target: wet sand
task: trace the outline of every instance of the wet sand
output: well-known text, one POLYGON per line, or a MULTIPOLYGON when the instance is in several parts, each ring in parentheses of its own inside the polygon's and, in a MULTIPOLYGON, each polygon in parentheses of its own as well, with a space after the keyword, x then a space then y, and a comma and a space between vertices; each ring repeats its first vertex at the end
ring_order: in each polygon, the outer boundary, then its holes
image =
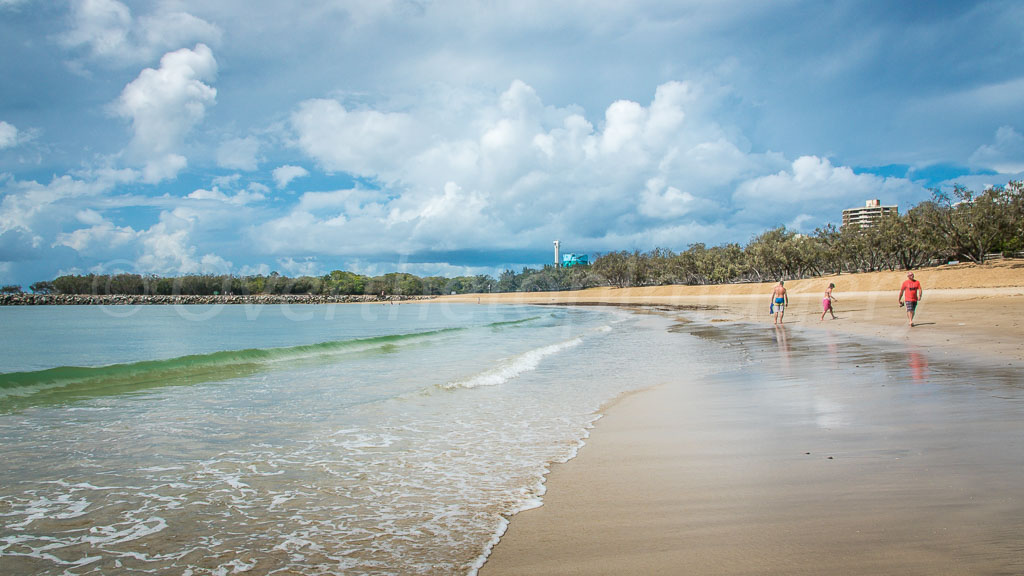
POLYGON ((543 507, 517 514, 479 574, 485 576, 529 574, 1024 574, 1024 376, 1020 369, 1023 299, 1017 286, 973 286, 930 290, 926 290, 918 327, 908 328, 896 305, 895 291, 861 290, 853 294, 836 291, 839 320, 820 322, 820 297, 811 291, 793 290, 786 326, 775 329, 767 315, 767 294, 627 295, 699 321, 680 324, 679 330, 732 346, 742 367, 701 381, 652 382, 651 389, 625 397, 608 409, 577 458, 551 470, 543 507), (672 311, 668 306, 699 306, 695 313, 672 311))
MULTIPOLYGON (((830 276, 786 282, 790 297, 790 305, 783 319, 786 324, 859 334, 899 343, 912 342, 940 354, 962 352, 997 363, 1008 362, 1024 365, 1024 260, 1005 260, 979 266, 964 264, 917 270, 916 276, 923 284, 924 296, 916 318, 920 330, 908 328, 905 310, 898 307, 897 293, 906 273, 899 271, 830 276), (836 311, 839 320, 820 320, 822 295, 829 283, 835 283, 836 311)), ((702 286, 664 286, 637 288, 598 288, 579 291, 465 295, 440 297, 439 302, 456 302, 591 305, 640 305, 690 308, 713 322, 755 322, 771 324, 773 320, 768 313, 773 282, 702 286)))

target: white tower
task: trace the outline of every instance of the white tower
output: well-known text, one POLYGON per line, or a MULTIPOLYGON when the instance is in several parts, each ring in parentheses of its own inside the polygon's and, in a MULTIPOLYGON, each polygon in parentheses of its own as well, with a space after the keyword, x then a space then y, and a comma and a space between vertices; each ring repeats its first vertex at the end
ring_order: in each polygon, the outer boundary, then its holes
POLYGON ((554 262, 556 267, 559 267, 561 263, 560 258, 560 243, 558 239, 553 242, 554 246, 554 262))

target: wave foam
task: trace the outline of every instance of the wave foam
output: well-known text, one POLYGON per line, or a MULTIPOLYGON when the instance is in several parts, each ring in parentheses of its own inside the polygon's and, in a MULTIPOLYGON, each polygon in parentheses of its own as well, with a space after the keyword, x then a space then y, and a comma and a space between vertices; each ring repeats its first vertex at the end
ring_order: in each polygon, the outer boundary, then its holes
POLYGON ((494 386, 502 384, 517 377, 523 373, 536 369, 545 358, 581 344, 583 339, 578 337, 566 341, 535 349, 503 361, 499 366, 465 379, 448 382, 441 387, 445 389, 466 388, 474 388, 482 386, 494 386))

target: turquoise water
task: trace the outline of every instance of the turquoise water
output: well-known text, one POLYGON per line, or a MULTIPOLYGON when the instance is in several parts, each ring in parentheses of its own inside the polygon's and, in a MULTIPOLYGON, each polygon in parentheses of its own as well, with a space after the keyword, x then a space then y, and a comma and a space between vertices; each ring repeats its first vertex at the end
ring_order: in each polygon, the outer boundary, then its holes
POLYGON ((465 574, 475 572, 513 512, 538 505, 548 465, 573 457, 604 405, 623 393, 661 383, 696 378, 734 364, 720 344, 671 330, 673 318, 604 308, 454 305, 435 303, 391 305, 55 307, 0 308, 0 440, 5 464, 0 472, 0 561, 11 574, 465 574))

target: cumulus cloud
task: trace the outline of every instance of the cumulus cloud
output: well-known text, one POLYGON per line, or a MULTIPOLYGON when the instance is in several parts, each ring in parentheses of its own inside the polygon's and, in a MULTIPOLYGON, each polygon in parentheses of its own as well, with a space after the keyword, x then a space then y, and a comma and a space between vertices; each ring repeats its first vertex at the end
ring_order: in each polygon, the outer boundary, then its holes
POLYGON ((3 187, 3 198, 0 204, 0 232, 11 230, 23 230, 38 238, 53 236, 53 231, 62 221, 74 219, 78 209, 77 204, 85 199, 95 198, 109 191, 112 182, 104 180, 88 181, 76 179, 69 176, 62 176, 52 179, 47 185, 32 181, 7 181, 3 187))
POLYGON ((731 241, 776 224, 813 228, 870 198, 922 199, 943 170, 919 170, 920 184, 857 172, 845 165, 969 166, 996 186, 1021 167, 1020 115, 1024 77, 1012 70, 993 81, 990 66, 1016 64, 1003 46, 1021 9, 1002 5, 979 11, 939 10, 924 23, 897 10, 880 20, 827 9, 823 21, 842 24, 825 35, 780 16, 778 3, 764 2, 740 11, 729 3, 576 3, 557 6, 436 2, 313 2, 303 14, 287 3, 183 0, 78 0, 46 6, 23 0, 0 0, 0 12, 16 16, 9 43, 12 107, 46 91, 45 115, 12 108, 0 115, 0 171, 18 175, 0 178, 0 236, 26 253, 78 252, 84 260, 105 236, 113 244, 135 232, 138 239, 121 247, 134 263, 145 236, 150 263, 192 270, 233 260, 250 269, 320 255, 370 268, 399 252, 441 269, 448 251, 506 252, 547 248, 554 237, 587 252, 731 241), (966 25, 979 40, 965 51, 928 58, 929 42, 880 60, 873 51, 910 31, 915 38, 945 37, 966 25), (876 66, 950 66, 969 72, 952 80, 940 73, 888 75, 883 92, 857 93, 880 73, 876 66), (109 108, 118 121, 102 123, 92 109, 97 94, 119 94, 109 108), (50 67, 54 40, 73 70, 90 75, 87 82, 50 67), (154 229, 157 212, 191 217, 189 227, 154 229), (816 89, 802 89, 770 80, 799 70, 816 89), (70 180, 39 184, 13 180, 51 171, 70 180), (147 209, 114 211, 118 205, 146 202, 147 209), (877 34, 853 48, 866 25, 877 34), (770 24, 778 34, 750 34, 770 24), (299 185, 297 193, 273 194, 299 185))
POLYGON ((709 116, 692 112, 707 108, 702 87, 673 81, 658 86, 649 104, 619 99, 608 106, 600 123, 592 123, 574 107, 547 106, 532 87, 518 79, 494 99, 464 96, 441 101, 429 99, 403 111, 350 109, 337 100, 322 99, 304 102, 290 118, 298 147, 321 167, 366 176, 381 182, 385 193, 373 203, 375 210, 352 212, 341 204, 332 211, 311 211, 307 205, 325 198, 306 194, 292 213, 267 223, 259 238, 269 252, 287 249, 273 237, 287 237, 304 245, 354 246, 342 240, 362 230, 382 229, 401 250, 424 251, 482 245, 501 247, 547 242, 557 237, 599 250, 620 249, 623 236, 630 246, 641 246, 652 234, 652 221, 659 230, 697 230, 726 211, 733 191, 743 180, 785 166, 778 155, 753 153, 709 116))
MULTIPOLYGON (((163 52, 198 42, 215 43, 222 37, 219 28, 188 13, 169 9, 169 4, 160 5, 154 13, 137 18, 133 16, 128 6, 116 0, 80 0, 71 3, 70 27, 58 38, 66 48, 84 50, 87 59, 121 65, 132 65, 149 62, 163 52)), ((81 63, 75 62, 72 67, 81 68, 81 63)))
POLYGON ((198 189, 187 195, 187 198, 194 200, 207 200, 238 205, 244 205, 253 202, 264 200, 265 196, 261 192, 248 190, 242 190, 230 196, 221 191, 216 185, 210 190, 198 189))
POLYGON ((183 49, 165 54, 161 59, 159 69, 148 68, 124 88, 114 107, 117 114, 132 121, 133 137, 129 147, 129 156, 144 165, 143 176, 148 183, 175 177, 187 164, 187 159, 180 153, 186 137, 193 127, 203 119, 207 108, 215 103, 217 91, 205 83, 214 79, 217 71, 217 64, 209 47, 199 43, 194 49, 183 49))
POLYGON ((18 141, 18 135, 19 133, 16 127, 4 121, 0 121, 0 149, 14 147, 18 141))
POLYGON ((326 99, 304 101, 291 116, 291 123, 298 136, 298 146, 327 171, 342 171, 360 175, 378 175, 388 177, 400 166, 410 147, 410 139, 414 131, 412 119, 407 115, 399 112, 382 112, 374 110, 347 110, 339 101, 326 99))
POLYGON ((899 178, 885 178, 872 174, 857 174, 849 167, 833 165, 829 159, 815 156, 801 156, 794 161, 788 169, 769 175, 752 178, 740 184, 734 195, 734 202, 742 207, 739 213, 741 219, 794 226, 798 228, 823 219, 838 221, 843 209, 861 205, 866 199, 883 199, 890 204, 896 199, 910 196, 917 188, 912 182, 899 178))
POLYGON ((297 259, 290 257, 277 259, 278 265, 285 274, 292 277, 299 276, 314 276, 320 274, 320 264, 313 258, 297 259))
POLYGON ((970 157, 970 162, 972 166, 994 170, 1002 174, 1015 174, 1024 172, 1024 136, 1011 126, 1007 125, 1001 127, 996 131, 994 143, 980 146, 970 157))
POLYGON ((95 249, 103 254, 111 254, 116 251, 109 244, 117 244, 123 249, 129 247, 118 240, 120 232, 111 225, 105 242, 93 241, 88 232, 82 232, 75 236, 66 235, 70 229, 98 227, 91 236, 101 236, 106 225, 99 209, 89 207, 106 202, 115 205, 121 200, 107 196, 115 185, 122 180, 114 174, 98 170, 93 179, 87 180, 65 176, 54 178, 47 183, 20 181, 0 175, 0 260, 19 264, 9 267, 13 274, 24 274, 26 270, 33 270, 42 276, 16 278, 15 282, 26 283, 51 277, 57 269, 73 261, 78 253, 68 245, 76 245, 88 250, 95 249))
MULTIPOLYGON (((63 273, 131 271, 174 275, 188 273, 224 273, 232 271, 231 261, 217 253, 216 246, 230 246, 231 242, 215 238, 222 230, 241 228, 251 217, 251 205, 264 198, 261 185, 249 184, 245 189, 225 193, 216 188, 197 191, 193 197, 158 196, 154 197, 111 194, 119 184, 135 181, 130 170, 95 170, 88 173, 89 179, 58 177, 45 184, 0 177, 0 262, 19 261, 15 270, 37 269, 42 261, 50 267, 31 281, 51 277, 59 270, 63 273), (142 224, 126 222, 123 207, 163 208, 156 223, 142 224)), ((219 180, 232 186, 238 179, 219 180)))
POLYGON ((216 158, 218 166, 229 169, 251 171, 258 169, 260 145, 259 139, 251 137, 245 138, 235 138, 222 142, 218 148, 216 158))
POLYGON ((309 175, 309 171, 300 166, 284 165, 273 170, 273 177, 277 188, 282 189, 287 187, 291 181, 297 178, 305 177, 309 175))
POLYGON ((666 184, 665 178, 650 178, 641 194, 638 209, 641 214, 650 218, 661 220, 677 219, 697 211, 714 209, 717 203, 709 200, 698 198, 691 193, 666 184))
POLYGON ((86 253, 95 258, 105 258, 120 254, 123 248, 132 244, 138 239, 138 233, 129 226, 116 226, 111 222, 102 218, 97 212, 90 215, 92 221, 90 227, 82 228, 66 233, 57 234, 55 245, 63 245, 82 253, 86 253))
POLYGON ((139 233, 140 253, 135 262, 137 269, 163 275, 177 275, 198 273, 209 274, 228 273, 231 269, 231 263, 223 258, 211 252, 201 254, 191 237, 197 221, 193 214, 186 210, 177 209, 161 213, 159 221, 150 228, 139 233))

